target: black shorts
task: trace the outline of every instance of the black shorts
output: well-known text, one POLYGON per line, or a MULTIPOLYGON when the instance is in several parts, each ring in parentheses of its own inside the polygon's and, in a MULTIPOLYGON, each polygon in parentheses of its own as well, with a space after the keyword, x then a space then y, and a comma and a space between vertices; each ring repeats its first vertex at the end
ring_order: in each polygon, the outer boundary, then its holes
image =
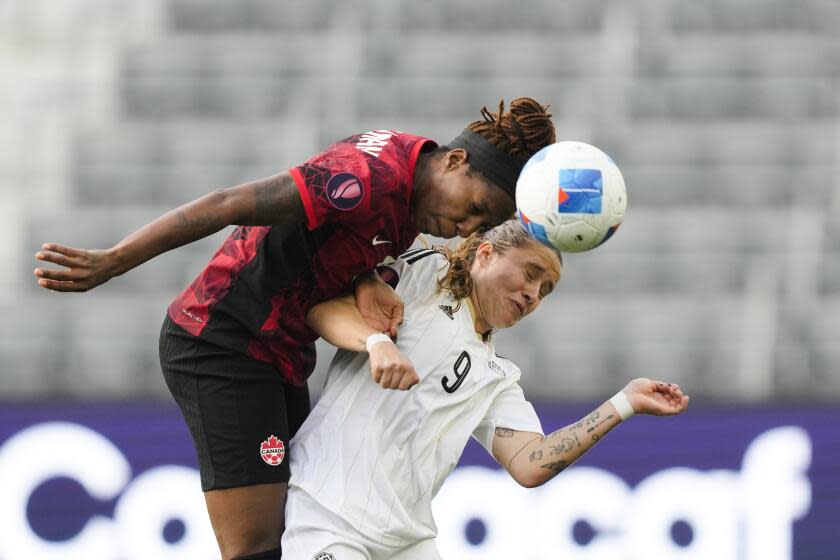
POLYGON ((240 353, 217 346, 192 335, 173 322, 167 315, 161 330, 160 343, 161 366, 167 384, 186 420, 196 447, 203 491, 267 483, 287 482, 290 476, 288 455, 290 438, 296 433, 310 411, 308 387, 297 387, 287 384, 273 367, 240 353))

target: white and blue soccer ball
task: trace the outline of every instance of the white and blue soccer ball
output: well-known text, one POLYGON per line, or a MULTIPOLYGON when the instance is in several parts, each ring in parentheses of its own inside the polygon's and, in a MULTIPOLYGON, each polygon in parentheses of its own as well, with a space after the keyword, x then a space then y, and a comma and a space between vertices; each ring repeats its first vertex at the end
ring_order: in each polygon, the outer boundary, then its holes
POLYGON ((586 251, 601 245, 613 235, 620 225, 625 214, 627 198, 625 185, 621 172, 611 158, 598 148, 584 142, 564 141, 547 146, 532 156, 524 167, 517 181, 516 192, 517 215, 520 221, 537 240, 561 251, 572 252, 586 251))

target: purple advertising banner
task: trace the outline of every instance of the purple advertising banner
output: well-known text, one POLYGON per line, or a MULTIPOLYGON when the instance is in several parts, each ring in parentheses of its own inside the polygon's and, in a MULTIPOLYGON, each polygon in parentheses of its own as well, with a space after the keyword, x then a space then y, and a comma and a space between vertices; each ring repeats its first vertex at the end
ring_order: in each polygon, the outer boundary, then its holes
MULTIPOLYGON (((740 406, 709 408, 695 406, 675 419, 638 416, 618 427, 578 463, 536 490, 517 487, 476 442, 469 443, 461 462, 434 500, 441 553, 448 558, 549 558, 602 559, 825 560, 840 559, 840 407, 740 406)), ((0 403, 0 560, 34 559, 218 558, 215 541, 206 518, 192 442, 177 409, 164 403, 63 404, 35 403, 0 403)), ((595 407, 569 405, 536 405, 547 433, 575 421, 595 407)))
MULTIPOLYGON (((840 407, 773 406, 738 406, 711 408, 694 406, 678 417, 637 416, 616 429, 572 467, 543 487, 562 484, 567 494, 561 512, 549 510, 551 515, 569 516, 566 526, 543 526, 542 530, 572 533, 564 550, 572 558, 679 558, 755 560, 759 559, 840 560, 840 407), (578 503, 587 501, 587 493, 617 482, 609 501, 618 519, 605 521, 603 512, 587 506, 577 506, 571 496, 578 496, 578 503), (613 496, 624 493, 625 497, 617 505, 613 496), (569 510, 579 510, 578 519, 569 510), (585 469, 586 476, 574 474, 585 469), (600 531, 596 523, 602 515, 600 531)), ((586 415, 594 407, 539 405, 535 407, 547 434, 586 415)), ((474 441, 469 442, 460 464, 497 468, 493 459, 474 441)))

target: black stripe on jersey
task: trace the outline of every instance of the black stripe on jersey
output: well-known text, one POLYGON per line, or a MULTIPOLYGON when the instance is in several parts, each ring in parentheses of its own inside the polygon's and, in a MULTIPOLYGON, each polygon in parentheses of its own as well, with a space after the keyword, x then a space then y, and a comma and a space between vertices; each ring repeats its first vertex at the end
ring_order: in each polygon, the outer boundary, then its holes
POLYGON ((412 264, 417 261, 421 259, 440 252, 433 250, 427 250, 413 255, 406 260, 406 264, 412 264))
POLYGON ((424 248, 417 248, 415 249, 410 249, 404 253, 399 256, 399 258, 404 260, 408 258, 421 252, 429 250, 430 249, 424 248))

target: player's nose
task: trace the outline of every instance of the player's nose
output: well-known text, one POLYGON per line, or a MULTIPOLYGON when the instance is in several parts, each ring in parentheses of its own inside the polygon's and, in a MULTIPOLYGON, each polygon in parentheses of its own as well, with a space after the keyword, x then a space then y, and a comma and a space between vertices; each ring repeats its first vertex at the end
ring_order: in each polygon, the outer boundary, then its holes
POLYGON ((523 290, 522 294, 525 301, 529 307, 533 305, 539 301, 539 286, 531 283, 523 290))

